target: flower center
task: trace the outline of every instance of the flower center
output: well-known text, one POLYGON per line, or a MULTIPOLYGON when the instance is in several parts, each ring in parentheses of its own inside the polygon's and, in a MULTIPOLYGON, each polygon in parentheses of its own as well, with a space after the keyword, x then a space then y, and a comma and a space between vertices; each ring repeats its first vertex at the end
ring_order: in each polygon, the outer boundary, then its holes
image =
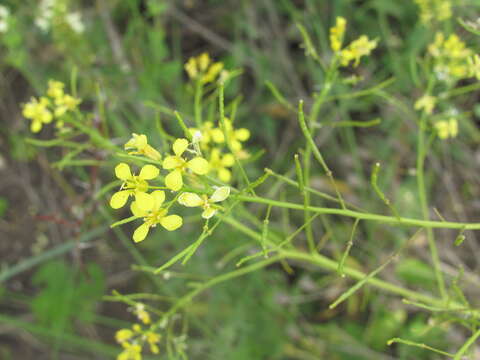
POLYGON ((141 192, 146 192, 148 189, 148 182, 142 179, 137 176, 132 176, 131 178, 124 183, 124 188, 127 190, 135 190, 141 192))

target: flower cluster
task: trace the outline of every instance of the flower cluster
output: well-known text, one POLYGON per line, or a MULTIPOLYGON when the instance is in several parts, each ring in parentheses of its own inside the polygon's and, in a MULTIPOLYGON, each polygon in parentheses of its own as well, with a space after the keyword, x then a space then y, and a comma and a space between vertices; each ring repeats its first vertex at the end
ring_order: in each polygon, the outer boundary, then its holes
POLYGON ((223 62, 212 62, 212 61, 208 53, 203 53, 196 57, 191 57, 184 66, 187 73, 190 79, 194 80, 198 80, 203 83, 207 83, 212 82, 220 75, 224 67, 223 62))
POLYGON ((428 48, 429 53, 433 58, 434 71, 437 78, 441 81, 451 82, 475 76, 478 74, 478 58, 475 57, 473 51, 469 48, 460 39, 455 33, 447 37, 442 32, 438 32, 435 36, 434 42, 428 48))
POLYGON ((336 52, 340 51, 343 44, 344 34, 345 36, 346 26, 347 22, 345 18, 341 17, 337 17, 335 26, 330 28, 330 41, 331 47, 334 52, 336 52))
MULTIPOLYGON (((120 163, 115 168, 115 175, 122 183, 119 191, 115 192, 110 200, 110 206, 116 210, 125 206, 129 198, 135 199, 129 206, 134 219, 140 218, 144 222, 133 232, 133 241, 138 242, 143 241, 153 227, 159 225, 169 231, 173 231, 183 226, 183 220, 181 216, 174 214, 169 214, 169 209, 177 202, 181 205, 188 207, 199 207, 203 208, 202 217, 206 219, 211 218, 221 207, 215 203, 223 201, 229 196, 230 187, 218 187, 209 198, 206 194, 211 193, 210 189, 203 189, 197 190, 202 196, 192 192, 182 192, 186 179, 192 179, 195 186, 199 183, 195 179, 200 175, 205 175, 210 171, 212 160, 208 161, 202 157, 194 144, 183 138, 176 139, 172 146, 173 154, 167 155, 160 161, 162 157, 160 153, 148 144, 148 140, 145 134, 133 134, 132 138, 125 144, 125 150, 134 150, 129 153, 137 154, 156 161, 168 172, 164 178, 164 186, 150 186, 150 181, 159 180, 160 168, 151 164, 144 165, 136 176, 127 163, 120 163), (167 193, 165 189, 174 192, 179 192, 173 200, 166 202, 167 193)), ((211 152, 218 162, 225 160, 216 152, 219 148, 214 148, 211 152)), ((227 163, 233 166, 233 159, 227 163)), ((231 131, 236 133, 232 126, 231 131)), ((220 166, 213 162, 214 166, 220 166)))
POLYGON ((76 109, 80 103, 82 101, 64 92, 65 85, 61 82, 53 80, 50 80, 48 84, 47 96, 41 96, 39 99, 32 97, 31 101, 23 105, 23 116, 32 121, 31 126, 31 131, 36 133, 42 129, 43 124, 49 124, 54 118, 56 121, 56 126, 62 129, 64 122, 63 116, 67 113, 76 109))
POLYGON ((456 137, 458 133, 458 123, 457 119, 452 117, 447 120, 443 120, 439 121, 434 124, 435 128, 437 131, 439 138, 444 140, 450 138, 456 137))
POLYGON ((117 331, 115 335, 116 341, 122 346, 123 350, 117 357, 117 360, 142 360, 142 350, 147 344, 152 354, 159 354, 159 344, 162 336, 152 329, 145 329, 141 326, 146 326, 151 324, 151 319, 150 314, 143 303, 136 303, 133 311, 140 323, 133 324, 132 328, 124 328, 117 331))
POLYGON ((245 128, 234 129, 231 119, 225 118, 224 121, 225 129, 218 127, 214 127, 213 123, 208 121, 203 124, 201 129, 191 128, 189 130, 194 140, 199 144, 202 151, 207 154, 211 171, 215 173, 218 179, 226 183, 231 182, 231 173, 230 168, 232 168, 235 162, 235 156, 240 159, 248 158, 248 153, 244 151, 242 143, 246 141, 250 138, 250 131, 245 128))
MULTIPOLYGON (((454 116, 456 112, 452 112, 446 120, 442 120, 434 122, 433 126, 437 133, 440 139, 444 140, 450 138, 456 137, 458 134, 458 121, 454 116)), ((427 94, 425 94, 416 101, 414 106, 415 110, 422 111, 427 115, 432 115, 438 100, 437 97, 427 94)))
POLYGON ((424 111, 425 111, 426 114, 430 115, 432 114, 436 104, 437 100, 437 98, 433 96, 426 94, 420 98, 416 101, 414 106, 415 110, 424 111))
POLYGON ((354 66, 358 66, 360 59, 364 56, 370 55, 371 51, 377 47, 377 40, 371 40, 365 35, 360 36, 359 38, 353 41, 346 47, 342 48, 347 22, 343 17, 337 17, 335 26, 330 29, 330 44, 332 49, 339 58, 341 66, 348 67, 352 61, 354 66))
POLYGON ((82 34, 85 30, 85 26, 82 20, 80 12, 69 12, 65 1, 53 0, 42 0, 39 5, 35 22, 38 27, 45 32, 49 31, 53 24, 58 23, 64 23, 68 25, 71 30, 78 34, 82 34))
POLYGON ((420 17, 421 21, 425 24, 429 24, 434 20, 439 21, 443 21, 451 18, 452 14, 452 5, 450 0, 414 0, 417 5, 420 9, 420 17))

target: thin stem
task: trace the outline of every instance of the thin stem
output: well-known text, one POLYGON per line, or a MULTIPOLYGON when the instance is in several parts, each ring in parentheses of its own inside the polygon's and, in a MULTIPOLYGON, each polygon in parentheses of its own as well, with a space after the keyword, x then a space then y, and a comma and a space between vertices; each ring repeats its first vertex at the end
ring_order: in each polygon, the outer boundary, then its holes
MULTIPOLYGON (((418 194, 422 211, 423 219, 428 221, 429 217, 429 211, 424 175, 424 164, 426 156, 425 131, 426 127, 427 116, 426 112, 423 112, 420 121, 418 134, 416 167, 417 173, 417 180, 418 194)), ((448 297, 445 286, 445 281, 441 269, 440 259, 438 253, 438 251, 434 237, 433 230, 429 227, 427 230, 427 236, 435 274, 439 291, 442 298, 446 301, 448 297)), ((427 95, 433 87, 433 80, 430 80, 427 91, 427 95)))
POLYGON ((307 224, 305 228, 305 232, 307 240, 307 242, 310 252, 315 252, 316 248, 311 224, 308 220, 311 218, 310 214, 308 210, 309 202, 309 198, 304 186, 304 180, 300 162, 297 154, 295 154, 294 159, 297 177, 300 191, 302 194, 304 201, 304 222, 307 224))
POLYGON ((196 296, 206 290, 218 284, 232 279, 237 277, 242 276, 260 269, 278 261, 282 260, 285 256, 281 255, 276 256, 245 267, 240 269, 235 270, 215 277, 208 281, 200 285, 192 291, 187 294, 178 300, 164 315, 159 321, 152 326, 152 330, 158 327, 160 323, 167 319, 174 314, 179 310, 186 305, 196 296))
MULTIPOLYGON (((439 307, 444 305, 443 300, 437 298, 395 285, 383 280, 372 277, 367 280, 367 283, 385 291, 396 294, 414 301, 418 301, 426 304, 439 307)), ((329 271, 336 272, 338 268, 338 262, 320 254, 313 254, 302 252, 295 250, 289 250, 279 249, 278 253, 287 259, 309 262, 329 271)), ((261 235, 248 227, 240 223, 236 220, 230 217, 226 217, 225 222, 231 225, 235 228, 253 239, 258 241, 261 239, 261 235)), ((362 280, 368 275, 351 267, 345 266, 343 271, 346 275, 355 279, 362 280)), ((449 305, 453 307, 462 307, 462 305, 456 302, 451 302, 449 305)), ((471 316, 479 317, 480 313, 474 310, 471 316)))
MULTIPOLYGON (((307 209, 312 212, 324 214, 338 215, 357 219, 373 221, 389 224, 414 227, 433 228, 459 229, 472 230, 480 230, 480 223, 465 223, 445 221, 438 221, 417 219, 402 217, 397 218, 393 216, 387 216, 370 213, 366 213, 345 209, 329 208, 310 206, 307 209)), ((238 199, 242 201, 267 204, 278 207, 300 210, 304 210, 304 205, 293 203, 257 197, 238 195, 238 199)))
POLYGON ((391 211, 396 218, 399 219, 400 217, 397 211, 390 201, 384 194, 380 188, 379 188, 377 183, 378 177, 378 173, 380 169, 380 162, 379 164, 378 162, 374 164, 371 176, 371 185, 375 192, 379 197, 391 211))
MULTIPOLYGON (((316 145, 306 125, 303 110, 303 101, 299 101, 299 120, 300 126, 310 148, 314 156, 320 164, 325 172, 330 181, 330 182, 334 189, 338 199, 341 205, 342 209, 346 209, 346 206, 334 179, 332 171, 328 167, 316 145)), ((307 176, 305 180, 305 185, 307 185, 307 176)), ((306 160, 308 157, 306 154, 306 160)))
POLYGON ((203 88, 203 84, 201 80, 197 80, 195 84, 194 103, 194 117, 197 128, 201 128, 202 120, 202 102, 203 88))
POLYGON ((465 354, 468 349, 477 339, 480 335, 480 329, 479 329, 467 340, 455 355, 454 360, 461 360, 463 355, 464 354, 465 354))
POLYGON ((239 169, 242 176, 247 186, 252 194, 255 195, 255 192, 251 186, 250 182, 246 173, 239 159, 238 160, 237 152, 232 149, 230 141, 229 136, 225 122, 225 117, 224 112, 225 114, 224 95, 224 86, 222 82, 219 86, 219 105, 220 121, 221 127, 223 131, 225 139, 225 142, 229 150, 232 154, 234 158, 236 164, 239 169))

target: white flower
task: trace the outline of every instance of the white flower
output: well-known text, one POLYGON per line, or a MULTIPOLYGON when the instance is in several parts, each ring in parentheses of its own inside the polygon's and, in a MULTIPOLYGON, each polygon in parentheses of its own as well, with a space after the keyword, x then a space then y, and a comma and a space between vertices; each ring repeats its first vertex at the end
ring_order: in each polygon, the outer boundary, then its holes
POLYGON ((65 20, 72 29, 72 30, 78 34, 80 34, 84 32, 85 28, 84 24, 82 21, 81 14, 78 12, 73 12, 71 13, 66 15, 65 20))
POLYGON ((8 8, 2 5, 0 5, 0 33, 5 33, 8 29, 8 18, 10 14, 10 12, 8 8))
POLYGON ((42 30, 46 32, 48 31, 51 25, 51 21, 54 14, 54 8, 56 4, 56 0, 42 0, 42 1, 39 6, 38 11, 38 15, 35 21, 36 26, 37 26, 42 30))

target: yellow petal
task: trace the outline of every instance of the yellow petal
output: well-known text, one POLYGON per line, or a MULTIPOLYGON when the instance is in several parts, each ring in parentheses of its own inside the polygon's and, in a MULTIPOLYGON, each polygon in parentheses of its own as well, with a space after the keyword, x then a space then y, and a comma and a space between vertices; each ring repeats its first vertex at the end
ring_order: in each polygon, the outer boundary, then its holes
POLYGON ((232 151, 235 153, 241 150, 242 149, 242 145, 240 141, 236 140, 232 140, 230 144, 232 151))
POLYGON ((47 110, 45 110, 42 112, 41 121, 44 123, 49 123, 53 120, 53 116, 51 112, 47 110))
POLYGON ((217 211, 216 209, 210 207, 206 209, 202 212, 202 218, 207 219, 211 218, 217 211))
POLYGON ((175 230, 181 226, 182 226, 183 222, 183 220, 180 216, 176 215, 172 215, 164 217, 160 220, 160 223, 163 227, 169 231, 171 231, 175 230))
POLYGON ((208 53, 205 52, 203 53, 197 57, 197 59, 198 65, 201 71, 205 71, 210 63, 211 62, 210 57, 208 53))
POLYGON ((144 148, 144 152, 146 156, 152 159, 157 160, 161 160, 161 154, 151 146, 147 144, 144 148))
POLYGON ((184 192, 179 196, 178 201, 180 204, 189 207, 193 207, 202 206, 204 202, 204 200, 198 195, 194 193, 184 192))
POLYGON ((135 194, 135 200, 137 204, 138 208, 144 211, 149 211, 153 208, 155 204, 155 200, 153 196, 150 194, 143 192, 137 191, 135 194))
POLYGON ((145 223, 141 225, 134 231, 133 238, 133 239, 136 243, 144 240, 146 237, 149 231, 150 226, 147 224, 145 223))
POLYGON ((143 210, 137 205, 136 201, 135 201, 131 203, 130 208, 131 211, 134 216, 141 217, 145 217, 148 215, 148 211, 143 210))
POLYGON ((230 192, 230 187, 226 186, 221 187, 217 188, 210 198, 210 201, 213 202, 219 202, 223 201, 229 196, 230 192))
POLYGON ((110 200, 110 206, 115 209, 118 209, 124 206, 127 201, 129 195, 129 191, 127 190, 122 190, 124 191, 119 191, 113 194, 113 195, 110 200))
POLYGON ((156 166, 148 164, 149 165, 144 165, 141 170, 139 176, 140 179, 146 180, 150 180, 156 178, 159 174, 159 170, 156 166))
POLYGON ((180 157, 187 148, 189 143, 187 139, 181 138, 179 139, 178 139, 174 142, 173 147, 174 154, 180 157))
POLYGON ((153 191, 151 194, 153 197, 155 202, 154 207, 155 210, 158 210, 161 206, 163 203, 165 199, 165 192, 161 190, 155 190, 157 191, 153 191))
POLYGON ((221 161, 222 165, 226 167, 231 167, 233 166, 235 162, 235 158, 234 157, 232 154, 227 154, 225 155, 224 155, 221 161))
POLYGON ((171 172, 165 177, 165 183, 166 187, 174 191, 177 191, 182 188, 183 184, 182 174, 180 170, 175 170, 171 172))
POLYGON ((182 165, 183 163, 183 159, 177 156, 169 156, 165 158, 162 164, 163 168, 167 170, 170 170, 178 167, 182 165))
POLYGON ((219 143, 223 143, 225 140, 224 134, 222 130, 220 128, 216 128, 211 130, 211 136, 214 142, 219 143))
POLYGON ((452 137, 456 137, 458 134, 458 122, 455 118, 451 118, 449 121, 449 125, 450 135, 452 137))
POLYGON ((35 133, 39 132, 40 131, 42 127, 42 123, 41 121, 33 120, 30 127, 32 132, 35 133))
POLYGON ((195 173, 199 175, 204 175, 208 173, 209 169, 209 165, 208 161, 203 158, 199 157, 197 157, 187 162, 187 167, 193 171, 195 173))
POLYGON ((220 168, 219 170, 218 168, 218 173, 217 173, 219 180, 225 183, 229 183, 231 180, 231 173, 228 169, 224 168, 220 168))
POLYGON ((131 178, 132 176, 129 165, 125 163, 120 163, 115 167, 115 171, 116 177, 122 180, 127 180, 131 178))
POLYGON ((250 136, 250 132, 248 129, 242 128, 235 131, 235 138, 240 141, 244 141, 248 140, 250 136))

